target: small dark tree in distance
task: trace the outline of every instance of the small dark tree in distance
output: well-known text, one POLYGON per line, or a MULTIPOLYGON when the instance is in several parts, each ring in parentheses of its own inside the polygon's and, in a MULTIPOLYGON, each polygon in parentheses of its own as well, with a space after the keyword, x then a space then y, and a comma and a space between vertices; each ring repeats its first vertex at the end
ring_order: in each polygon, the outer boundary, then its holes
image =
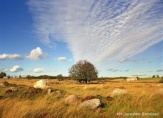
POLYGON ((75 64, 69 69, 69 73, 71 78, 76 80, 80 83, 86 83, 91 81, 92 80, 97 79, 98 75, 97 77, 98 72, 93 64, 89 62, 86 60, 83 60, 79 61, 75 64))
POLYGON ((58 74, 60 75, 57 75, 57 79, 60 81, 64 80, 63 79, 63 78, 62 74, 58 74))
POLYGON ((11 78, 8 74, 7 78, 10 79, 11 78))
POLYGON ((26 76, 27 79, 31 79, 31 76, 29 75, 26 76))
POLYGON ((23 76, 19 75, 19 79, 23 78, 21 77, 23 76))

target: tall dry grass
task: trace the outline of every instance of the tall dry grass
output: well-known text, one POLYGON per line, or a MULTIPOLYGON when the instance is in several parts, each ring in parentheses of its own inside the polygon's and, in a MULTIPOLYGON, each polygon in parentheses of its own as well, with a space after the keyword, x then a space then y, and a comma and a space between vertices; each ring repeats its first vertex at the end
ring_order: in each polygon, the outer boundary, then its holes
MULTIPOLYGON (((18 88, 23 89, 23 90, 16 94, 12 96, 5 93, 8 87, 0 87, 1 93, 0 91, 0 96, 6 96, 0 100, 0 118, 119 118, 123 117, 136 118, 142 117, 145 118, 161 118, 163 115, 163 103, 162 101, 163 95, 158 95, 157 92, 159 89, 163 88, 163 86, 158 83, 147 83, 139 82, 141 83, 136 82, 132 83, 133 82, 107 82, 104 84, 79 84, 74 81, 64 81, 50 80, 50 85, 54 90, 57 89, 64 92, 59 93, 55 93, 47 94, 46 91, 34 97, 30 96, 24 96, 23 92, 34 84, 38 80, 15 79, 4 80, 13 84, 16 84, 18 88), (99 97, 105 105, 101 108, 95 110, 83 109, 79 109, 78 104, 70 105, 66 105, 63 99, 72 94, 78 95, 80 99, 90 96, 101 96, 99 97), (114 97, 114 101, 106 101, 106 97, 110 95, 112 91, 117 88, 127 89, 128 93, 127 95, 118 96, 114 97), (134 115, 128 116, 123 116, 127 113, 143 113, 141 112, 150 113, 158 113, 158 116, 148 116, 150 115, 144 116, 140 115, 138 116, 134 115), (121 112, 121 115, 117 114, 121 112)), ((0 82, 5 81, 0 79, 0 82)))

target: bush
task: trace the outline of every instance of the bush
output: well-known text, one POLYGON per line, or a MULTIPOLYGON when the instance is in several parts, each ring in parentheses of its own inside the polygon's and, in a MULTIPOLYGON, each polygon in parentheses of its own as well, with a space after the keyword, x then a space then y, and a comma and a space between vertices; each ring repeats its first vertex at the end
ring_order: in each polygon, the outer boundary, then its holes
POLYGON ((161 78, 159 82, 162 83, 163 83, 163 78, 161 78))

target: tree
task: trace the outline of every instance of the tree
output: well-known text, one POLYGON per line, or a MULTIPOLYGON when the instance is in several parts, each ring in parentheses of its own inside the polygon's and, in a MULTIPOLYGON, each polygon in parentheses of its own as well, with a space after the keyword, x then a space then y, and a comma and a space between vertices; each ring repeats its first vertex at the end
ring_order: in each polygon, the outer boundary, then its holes
POLYGON ((58 74, 60 75, 57 75, 57 79, 60 81, 64 80, 63 79, 63 78, 62 74, 58 74))
POLYGON ((31 79, 31 75, 27 75, 26 77, 27 79, 31 79))
POLYGON ((45 79, 49 79, 51 78, 47 75, 43 75, 43 78, 45 79))
POLYGON ((11 78, 8 74, 7 78, 10 79, 11 78))
POLYGON ((80 60, 82 61, 79 61, 75 64, 69 69, 69 73, 71 78, 76 80, 81 83, 86 83, 91 81, 92 80, 96 79, 98 76, 97 77, 98 72, 93 64, 85 60, 80 60))
POLYGON ((0 74, 0 78, 6 77, 6 73, 5 72, 1 72, 0 74))
POLYGON ((23 76, 19 75, 19 79, 23 78, 21 77, 23 76))

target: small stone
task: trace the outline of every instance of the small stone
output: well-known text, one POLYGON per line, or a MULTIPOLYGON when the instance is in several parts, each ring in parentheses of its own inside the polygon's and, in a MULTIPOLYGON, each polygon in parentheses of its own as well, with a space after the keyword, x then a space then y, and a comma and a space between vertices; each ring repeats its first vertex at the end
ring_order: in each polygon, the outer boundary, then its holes
POLYGON ((50 89, 46 90, 48 91, 48 95, 49 94, 53 91, 50 89))

